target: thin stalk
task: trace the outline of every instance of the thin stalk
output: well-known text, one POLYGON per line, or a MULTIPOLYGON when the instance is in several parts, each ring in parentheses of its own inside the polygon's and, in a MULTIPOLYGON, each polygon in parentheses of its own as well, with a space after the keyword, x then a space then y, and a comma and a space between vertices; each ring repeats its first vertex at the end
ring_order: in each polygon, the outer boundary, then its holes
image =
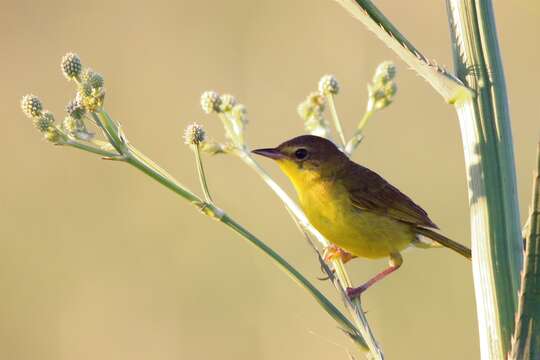
POLYGON ((364 137, 363 132, 364 134, 364 129, 368 121, 372 116, 376 112, 372 110, 367 110, 364 114, 357 127, 353 135, 345 147, 345 153, 349 156, 353 155, 352 154, 360 144, 364 137))
POLYGON ((224 215, 220 222, 222 222, 247 239, 258 248, 268 254, 290 277, 302 287, 312 294, 317 302, 335 319, 343 330, 347 332, 356 343, 363 349, 367 349, 367 346, 362 337, 351 322, 316 288, 300 273, 291 266, 274 251, 226 215, 224 215))
POLYGON ((192 145, 191 146, 195 154, 196 161, 199 180, 202 189, 205 197, 205 200, 209 203, 213 203, 208 186, 201 157, 199 144, 194 144, 192 145))
POLYGON ((536 359, 540 358, 540 252, 540 143, 537 149, 537 162, 533 182, 531 206, 531 211, 528 220, 528 225, 525 237, 526 241, 524 261, 524 266, 521 275, 521 286, 520 290, 515 332, 513 338, 511 355, 508 357, 513 360, 530 359, 536 359))
POLYGON ((225 129, 225 131, 227 135, 233 143, 240 147, 242 147, 243 139, 238 135, 242 132, 238 128, 238 124, 233 120, 229 119, 229 117, 226 113, 222 112, 221 112, 219 113, 218 114, 219 118, 221 119, 225 129))
POLYGON ((102 130, 105 136, 109 141, 110 144, 120 153, 124 153, 126 150, 126 145, 124 140, 120 136, 120 130, 119 125, 103 110, 96 112, 92 112, 91 115, 94 120, 102 130))
POLYGON ((337 113, 337 108, 336 110, 334 95, 331 93, 326 96, 329 106, 332 118, 334 122, 336 130, 337 133, 341 143, 341 147, 344 149, 347 142, 344 134, 341 122, 337 113))
POLYGON ((512 139, 504 79, 491 4, 490 0, 447 0, 455 66, 458 78, 476 94, 476 98, 465 98, 454 102, 460 123, 469 187, 469 196, 473 260, 473 271, 479 328, 481 359, 505 359, 511 345, 511 337, 514 332, 514 315, 517 308, 517 296, 519 285, 519 274, 522 264, 522 242, 520 228, 512 139))
POLYGON ((73 147, 82 150, 102 156, 106 158, 112 158, 110 159, 116 158, 120 156, 118 153, 115 153, 100 149, 100 148, 87 144, 74 140, 68 139, 65 144, 65 145, 73 147))

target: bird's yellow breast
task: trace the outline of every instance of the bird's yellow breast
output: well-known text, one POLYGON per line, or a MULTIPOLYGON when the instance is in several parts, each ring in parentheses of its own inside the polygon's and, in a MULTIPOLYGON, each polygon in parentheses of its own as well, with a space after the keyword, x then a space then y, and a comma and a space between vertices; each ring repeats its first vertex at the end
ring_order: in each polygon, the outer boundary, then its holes
POLYGON ((318 172, 306 169, 300 169, 294 164, 289 164, 280 161, 280 167, 290 178, 297 192, 301 206, 309 220, 328 240, 356 256, 370 258, 377 258, 386 257, 391 253, 399 252, 408 246, 415 239, 415 235, 410 225, 395 220, 389 217, 355 208, 352 204, 347 190, 339 181, 331 177, 322 178, 318 172))

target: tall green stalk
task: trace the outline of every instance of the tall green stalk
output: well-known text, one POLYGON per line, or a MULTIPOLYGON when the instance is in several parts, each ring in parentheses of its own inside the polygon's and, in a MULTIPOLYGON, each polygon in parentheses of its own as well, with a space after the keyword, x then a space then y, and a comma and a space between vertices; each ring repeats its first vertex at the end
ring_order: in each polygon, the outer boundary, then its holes
POLYGON ((491 2, 487 0, 447 0, 456 75, 463 83, 474 91, 475 97, 456 102, 455 106, 460 122, 467 174, 469 181, 469 195, 473 257, 473 272, 479 325, 481 354, 483 359, 504 359, 510 349, 511 337, 514 331, 514 318, 517 307, 517 295, 519 287, 519 274, 522 264, 522 247, 512 138, 504 78, 491 2))

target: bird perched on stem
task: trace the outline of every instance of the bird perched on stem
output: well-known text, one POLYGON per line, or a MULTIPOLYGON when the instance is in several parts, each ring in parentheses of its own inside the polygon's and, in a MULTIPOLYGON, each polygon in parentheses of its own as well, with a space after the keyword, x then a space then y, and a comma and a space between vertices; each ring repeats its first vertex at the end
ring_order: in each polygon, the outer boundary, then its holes
POLYGON ((256 149, 253 153, 273 159, 292 182, 297 192, 301 206, 312 225, 333 244, 326 252, 325 259, 331 259, 336 256, 341 257, 345 262, 355 257, 361 257, 374 259, 388 257, 390 266, 359 287, 346 289, 350 297, 358 296, 371 286, 399 268, 403 261, 400 253, 409 246, 426 247, 444 246, 451 249, 465 257, 471 259, 470 249, 434 231, 437 227, 430 219, 425 211, 408 197, 376 173, 352 161, 329 140, 314 135, 305 135, 291 139, 274 148, 256 149))

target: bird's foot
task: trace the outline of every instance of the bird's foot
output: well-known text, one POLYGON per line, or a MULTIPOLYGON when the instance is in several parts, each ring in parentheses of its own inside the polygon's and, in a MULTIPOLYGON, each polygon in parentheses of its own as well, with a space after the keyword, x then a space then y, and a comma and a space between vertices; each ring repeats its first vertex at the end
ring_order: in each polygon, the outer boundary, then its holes
POLYGON ((356 257, 350 253, 337 246, 337 245, 332 244, 327 247, 326 247, 324 251, 323 258, 325 262, 330 262, 337 259, 341 259, 344 263, 346 263, 356 257))
POLYGON ((349 287, 346 290, 347 295, 351 301, 361 296, 364 291, 367 290, 368 286, 367 287, 365 283, 364 285, 355 288, 349 287))

